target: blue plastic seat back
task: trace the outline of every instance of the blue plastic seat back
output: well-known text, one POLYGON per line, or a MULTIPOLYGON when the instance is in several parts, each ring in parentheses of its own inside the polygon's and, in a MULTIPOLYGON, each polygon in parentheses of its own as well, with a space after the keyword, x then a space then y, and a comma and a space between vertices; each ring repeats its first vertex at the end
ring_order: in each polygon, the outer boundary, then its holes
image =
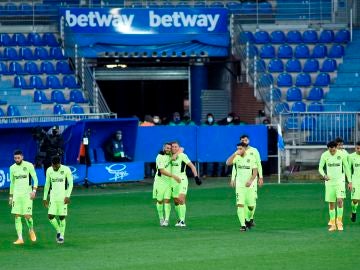
POLYGON ((294 112, 305 112, 306 110, 306 105, 305 103, 301 101, 296 101, 298 102, 294 102, 291 108, 291 111, 294 112))
POLYGON ((0 43, 4 46, 15 46, 17 45, 16 42, 14 42, 13 38, 7 33, 1 33, 0 36, 0 43))
POLYGON ((7 116, 12 116, 10 117, 17 116, 21 116, 19 109, 14 105, 9 105, 7 108, 7 116))
POLYGON ((287 102, 279 102, 281 103, 277 103, 274 108, 274 112, 275 114, 288 113, 290 110, 289 106, 287 102))
POLYGON ((310 56, 310 51, 308 46, 304 44, 300 44, 295 47, 294 57, 297 58, 309 58, 310 56))
POLYGON ((300 73, 296 76, 296 83, 295 85, 299 87, 306 87, 310 86, 312 82, 311 83, 311 78, 309 74, 307 73, 302 73, 304 72, 300 73))
POLYGON ((30 75, 29 82, 29 87, 39 89, 45 89, 48 88, 44 85, 42 80, 41 77, 40 77, 36 75, 32 75, 31 77, 30 75))
POLYGON ((284 65, 281 59, 274 58, 269 61, 268 67, 268 71, 271 72, 283 72, 284 70, 284 65))
POLYGON ((14 43, 18 46, 27 46, 31 45, 28 41, 27 37, 22 33, 14 33, 12 37, 14 43))
POLYGON ((313 102, 309 104, 307 110, 309 112, 320 112, 324 110, 323 105, 322 103, 318 102, 313 102))
POLYGON ((266 44, 270 42, 271 42, 270 36, 268 32, 266 31, 261 30, 256 32, 255 33, 254 35, 255 43, 260 44, 266 44))
POLYGON ((292 76, 288 73, 280 73, 277 78, 277 86, 280 87, 289 87, 293 85, 292 78, 292 76))
POLYGON ((334 34, 333 30, 331 30, 325 29, 327 30, 322 30, 320 34, 319 41, 319 43, 332 43, 334 39, 334 34))
POLYGON ((17 50, 13 47, 5 47, 4 50, 4 58, 8 60, 19 60, 21 59, 18 54, 17 50))
POLYGON ((33 32, 32 32, 28 34, 28 40, 29 44, 33 45, 34 46, 42 46, 47 45, 43 42, 42 37, 39 33, 33 32))
POLYGON ((269 86, 274 83, 274 81, 273 76, 269 73, 264 73, 260 75, 259 81, 258 79, 260 85, 265 86, 269 86))
POLYGON ((43 72, 41 73, 52 74, 56 74, 58 73, 53 64, 51 61, 45 61, 41 63, 40 70, 43 72))
POLYGON ((343 45, 338 44, 334 44, 330 49, 329 54, 328 52, 328 57, 333 58, 340 58, 344 56, 344 49, 343 45))
POLYGON ((82 91, 77 89, 74 89, 70 91, 70 101, 76 103, 87 103, 87 101, 84 97, 82 91))
POLYGON ((285 129, 290 130, 298 130, 300 125, 299 122, 299 117, 294 116, 291 116, 287 117, 287 118, 285 122, 285 129))
POLYGON ((22 59, 27 60, 34 60, 38 57, 35 57, 31 48, 27 47, 23 47, 19 49, 19 54, 22 59))
POLYGON ((282 94, 280 89, 278 88, 273 88, 267 93, 266 97, 266 101, 270 102, 272 97, 273 101, 273 102, 277 102, 281 100, 281 98, 282 94))
POLYGON ((54 104, 53 113, 57 115, 62 114, 66 114, 66 111, 62 104, 56 104, 55 106, 54 104))
POLYGON ((317 43, 318 41, 318 36, 317 31, 313 30, 306 30, 303 32, 302 39, 303 37, 303 42, 306 43, 317 43))
POLYGON ((66 57, 65 57, 63 53, 61 48, 59 47, 51 47, 50 50, 50 56, 52 59, 59 60, 63 60, 68 58, 66 57))
POLYGON ((258 13, 261 14, 271 14, 273 13, 272 4, 270 2, 266 1, 258 3, 258 13))
POLYGON ((272 34, 270 34, 271 42, 274 44, 281 44, 286 42, 286 36, 284 32, 280 30, 276 30, 270 33, 272 34))
POLYGON ((326 46, 323 44, 319 44, 315 45, 312 51, 311 57, 314 58, 325 58, 327 55, 327 46, 326 46))
POLYGON ((319 87, 312 87, 309 92, 307 99, 308 100, 318 101, 322 99, 324 94, 323 88, 319 87))
POLYGON ((63 77, 63 87, 70 88, 79 88, 80 86, 76 81, 75 77, 71 75, 66 75, 64 76, 63 77))
POLYGON ((17 74, 20 75, 25 73, 23 69, 23 68, 19 62, 15 61, 11 62, 10 63, 8 69, 9 69, 9 73, 13 74, 17 74))
POLYGON ((242 33, 241 31, 239 38, 239 42, 243 44, 248 42, 253 43, 254 43, 255 39, 253 33, 250 31, 243 31, 242 33))
POLYGON ((258 72, 266 72, 266 65, 264 60, 262 59, 260 59, 255 62, 256 68, 258 72))
POLYGON ((296 30, 292 30, 288 32, 286 36, 287 38, 287 42, 290 43, 301 43, 303 42, 302 37, 302 35, 300 31, 296 30))
POLYGON ((14 77, 14 86, 15 88, 19 88, 26 89, 27 87, 27 83, 24 77, 22 76, 21 76, 18 75, 14 77))
POLYGON ((41 90, 35 90, 34 93, 34 102, 39 102, 43 104, 49 104, 53 103, 52 101, 47 98, 45 92, 41 90))
POLYGON ((337 63, 336 59, 328 58, 323 61, 322 66, 320 71, 323 72, 335 72, 333 71, 337 70, 337 63))
POLYGON ((63 91, 59 90, 53 90, 51 93, 51 101, 55 102, 53 103, 65 104, 69 103, 68 99, 67 101, 64 95, 63 91))
POLYGON ((71 106, 70 113, 73 114, 83 114, 85 113, 83 107, 77 104, 73 104, 75 105, 71 106))
POLYGON ((29 16, 33 14, 33 9, 32 5, 31 5, 27 3, 21 3, 19 7, 20 14, 27 16, 29 16))
POLYGON ((318 74, 315 81, 314 86, 328 86, 330 83, 330 77, 328 73, 326 73, 322 72, 318 74))
POLYGON ((286 63, 285 68, 286 72, 301 72, 302 68, 301 66, 301 62, 297 59, 289 59, 286 63))
POLYGON ((243 3, 242 4, 242 13, 245 14, 256 14, 256 3, 252 2, 245 2, 243 3))
POLYGON ((47 49, 43 47, 36 47, 35 49, 35 53, 34 53, 37 58, 37 59, 44 60, 49 60, 50 58, 49 53, 47 49))
POLYGON ((60 46, 60 42, 59 41, 55 35, 56 34, 49 32, 45 32, 47 33, 44 33, 42 37, 43 41, 44 44, 51 47, 56 47, 60 46))
POLYGON ((8 68, 5 62, 1 61, 0 62, 0 74, 7 75, 8 73, 8 68))
POLYGON ((270 44, 266 44, 262 46, 260 50, 260 57, 265 58, 274 58, 275 56, 275 48, 270 44))
POLYGON ((50 76, 47 76, 46 80, 46 84, 47 88, 58 89, 59 89, 63 88, 62 84, 61 84, 59 79, 58 77, 53 75, 48 75, 50 76))
POLYGON ((300 88, 296 87, 290 87, 287 91, 286 96, 286 100, 289 101, 301 101, 302 99, 302 93, 300 88))
POLYGON ((319 68, 319 61, 317 59, 309 58, 311 59, 307 59, 304 64, 303 72, 318 72, 319 68))
POLYGON ((293 56, 293 51, 292 47, 287 44, 283 44, 279 46, 277 56, 279 58, 292 58, 293 56))
POLYGON ((71 70, 70 66, 67 61, 58 61, 56 64, 56 70, 58 73, 65 74, 72 74, 74 73, 73 70, 71 70))
POLYGON ((226 2, 225 6, 229 9, 230 13, 240 13, 242 10, 242 4, 240 2, 230 1, 231 2, 226 2))
POLYGON ((335 43, 348 43, 350 40, 350 34, 349 30, 345 29, 341 29, 343 30, 340 30, 335 33, 334 40, 335 43))
POLYGON ((316 128, 316 119, 313 117, 309 116, 305 116, 302 121, 301 126, 301 130, 312 130, 316 128))

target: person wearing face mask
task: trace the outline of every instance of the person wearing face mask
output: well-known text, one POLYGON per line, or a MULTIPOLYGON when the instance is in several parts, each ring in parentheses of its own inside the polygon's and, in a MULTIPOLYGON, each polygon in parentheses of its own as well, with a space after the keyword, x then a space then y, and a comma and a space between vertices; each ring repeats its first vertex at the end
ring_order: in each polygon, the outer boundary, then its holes
POLYGON ((121 161, 119 162, 131 161, 131 158, 126 155, 124 147, 122 138, 123 138, 121 129, 115 132, 115 133, 108 141, 105 146, 105 150, 106 158, 107 161, 114 161, 112 162, 121 161))
POLYGON ((184 113, 183 119, 181 124, 179 125, 196 125, 194 121, 191 120, 190 115, 189 113, 184 113))
POLYGON ((154 125, 162 125, 161 119, 160 119, 159 115, 154 115, 153 117, 153 121, 154 125))
POLYGON ((183 125, 181 120, 180 113, 178 112, 174 112, 173 115, 172 119, 169 123, 168 125, 171 126, 183 125))
POLYGON ((228 114, 226 118, 224 118, 217 123, 220 125, 234 125, 235 113, 232 112, 228 114))
POLYGON ((208 126, 216 126, 218 125, 215 120, 214 115, 212 113, 208 113, 206 117, 206 120, 203 125, 208 126))

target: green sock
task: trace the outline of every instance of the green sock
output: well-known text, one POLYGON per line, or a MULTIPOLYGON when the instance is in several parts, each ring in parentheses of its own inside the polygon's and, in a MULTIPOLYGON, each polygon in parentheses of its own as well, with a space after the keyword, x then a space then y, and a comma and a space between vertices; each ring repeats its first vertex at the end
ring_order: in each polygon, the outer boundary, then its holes
POLYGON ((354 204, 352 201, 351 204, 352 213, 356 213, 357 211, 358 203, 354 204))
POLYGON ((166 220, 168 221, 170 217, 171 209, 171 204, 169 203, 164 203, 165 221, 166 220))
POLYGON ((180 205, 175 205, 175 209, 177 216, 178 220, 180 220, 180 205))
POLYGON ((158 202, 157 201, 156 206, 158 214, 160 220, 163 220, 164 218, 163 213, 164 207, 162 203, 161 204, 158 202))
POLYGON ((15 228, 19 239, 22 239, 22 222, 21 217, 15 217, 15 228))
POLYGON ((180 220, 184 221, 185 223, 186 211, 186 204, 182 204, 184 205, 179 205, 180 220))
POLYGON ((254 215, 256 208, 256 203, 253 207, 253 210, 251 212, 250 219, 254 219, 254 215))
POLYGON ((342 219, 343 215, 343 207, 339 208, 338 206, 337 209, 337 218, 342 219))
POLYGON ((52 218, 54 219, 49 219, 49 221, 51 224, 55 229, 58 234, 60 232, 60 228, 58 222, 56 218, 52 218))
POLYGON ((64 219, 62 220, 60 220, 59 223, 60 234, 64 237, 65 233, 66 224, 66 220, 64 219))
POLYGON ((25 218, 26 223, 29 229, 29 230, 33 230, 33 225, 34 225, 32 217, 28 219, 25 218))
POLYGON ((332 209, 332 211, 329 207, 329 214, 330 220, 335 220, 336 214, 335 209, 332 209))
POLYGON ((244 207, 238 207, 237 209, 237 213, 240 223, 241 226, 245 226, 245 212, 244 207))

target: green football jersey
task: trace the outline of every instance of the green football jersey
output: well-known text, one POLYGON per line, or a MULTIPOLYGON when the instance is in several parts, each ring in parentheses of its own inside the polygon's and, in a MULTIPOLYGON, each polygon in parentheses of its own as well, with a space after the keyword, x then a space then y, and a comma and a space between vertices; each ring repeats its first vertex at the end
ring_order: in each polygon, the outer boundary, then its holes
POLYGON ((31 179, 32 177, 34 187, 37 188, 38 184, 38 179, 33 165, 29 162, 23 160, 18 166, 16 163, 11 166, 10 167, 10 191, 9 193, 15 197, 25 196, 30 195, 28 194, 32 192, 32 186, 31 179))
POLYGON ((261 161, 260 155, 257 149, 253 147, 249 146, 246 150, 246 153, 250 155, 254 156, 258 171, 258 174, 260 178, 263 178, 263 173, 261 161))
POLYGON ((50 190, 50 201, 63 201, 65 197, 70 197, 73 187, 73 177, 70 168, 62 164, 59 169, 56 171, 51 167, 48 168, 46 172, 46 181, 44 189, 44 194, 43 199, 45 200, 47 199, 49 188, 50 190))
POLYGON ((256 161, 253 155, 249 155, 246 151, 246 153, 243 157, 237 154, 233 161, 232 179, 236 181, 236 187, 244 187, 246 186, 246 182, 251 178, 253 170, 257 168, 256 161))
POLYGON ((186 168, 187 164, 191 162, 187 155, 184 153, 179 153, 176 158, 175 160, 171 160, 172 171, 172 175, 173 174, 180 177, 186 177, 186 168))
POLYGON ((360 154, 358 154, 355 152, 348 156, 349 166, 352 173, 352 182, 355 184, 360 184, 360 154))
POLYGON ((171 155, 163 154, 158 154, 156 158, 156 170, 155 179, 162 180, 168 180, 171 178, 169 177, 161 174, 160 169, 163 169, 170 173, 171 173, 171 155))
POLYGON ((341 151, 337 150, 335 154, 333 155, 328 151, 324 152, 321 156, 318 169, 320 174, 323 176, 328 175, 329 179, 326 183, 326 184, 331 185, 336 185, 342 181, 344 181, 344 172, 346 175, 348 180, 351 181, 351 176, 349 166, 347 160, 346 154, 341 151), (324 167, 325 167, 326 171, 325 173, 324 167))

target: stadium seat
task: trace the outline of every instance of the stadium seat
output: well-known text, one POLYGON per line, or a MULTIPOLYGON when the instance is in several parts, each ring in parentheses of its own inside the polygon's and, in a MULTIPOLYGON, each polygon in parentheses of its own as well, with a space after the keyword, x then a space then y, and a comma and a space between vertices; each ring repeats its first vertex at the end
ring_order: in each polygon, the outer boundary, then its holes
POLYGON ((59 60, 64 60, 68 58, 66 57, 65 57, 63 53, 61 48, 59 47, 51 47, 50 50, 50 56, 52 59, 59 60))
POLYGON ((26 36, 22 33, 14 33, 12 37, 13 41, 13 43, 14 43, 18 46, 29 46, 31 45, 28 41, 26 36))
POLYGON ((266 31, 261 30, 254 33, 254 40, 256 44, 266 44, 271 42, 270 36, 268 32, 266 31))
POLYGON ((55 106, 54 104, 53 112, 55 115, 59 115, 66 114, 66 111, 62 104, 56 104, 55 106))
POLYGON ((71 114, 83 114, 85 113, 83 107, 79 106, 81 105, 75 104, 71 106, 70 111, 71 114))
POLYGON ((290 116, 286 118, 285 123, 285 129, 290 131, 293 130, 298 130, 300 125, 299 122, 299 117, 295 116, 290 116))
POLYGON ((300 44, 295 47, 294 56, 296 58, 309 58, 310 56, 310 51, 308 46, 304 44, 300 44))
POLYGON ((279 30, 275 30, 277 31, 273 31, 270 35, 271 41, 271 43, 276 44, 281 44, 286 42, 286 36, 283 31, 279 30))
POLYGON ((328 58, 323 61, 322 66, 320 70, 322 72, 333 72, 337 70, 337 64, 336 60, 331 58, 328 58))
POLYGON ((59 78, 57 76, 53 75, 49 75, 48 77, 47 75, 46 82, 46 86, 47 88, 56 89, 62 89, 64 88, 62 84, 60 82, 59 78))
POLYGON ((252 2, 246 2, 242 3, 242 14, 248 15, 251 14, 256 14, 256 12, 257 8, 256 3, 252 2))
POLYGON ((292 30, 287 33, 287 43, 301 43, 303 42, 302 37, 302 33, 301 35, 300 31, 296 30, 292 30))
POLYGON ((301 101, 302 99, 302 93, 300 88, 296 87, 292 87, 288 89, 286 95, 286 100, 289 101, 301 101))
POLYGON ((241 31, 239 38, 239 42, 242 44, 244 44, 248 42, 253 43, 255 41, 253 33, 250 31, 243 31, 242 33, 241 31))
POLYGON ((56 70, 58 73, 65 74, 73 74, 74 72, 70 67, 70 66, 67 61, 58 61, 56 64, 56 70))
POLYGON ((58 74, 58 73, 53 64, 51 61, 43 61, 40 66, 40 68, 41 72, 49 75, 58 74))
POLYGON ((292 78, 292 76, 288 73, 284 72, 286 73, 280 73, 277 77, 277 86, 280 87, 289 87, 293 85, 292 78))
POLYGON ((313 117, 309 116, 305 116, 302 120, 301 125, 301 130, 311 130, 315 129, 316 125, 316 119, 313 117))
POLYGON ((289 59, 286 64, 285 67, 286 72, 301 72, 302 68, 301 66, 301 62, 297 59, 289 59))
POLYGON ((266 72, 266 65, 264 60, 262 59, 258 60, 257 60, 255 64, 258 72, 266 72))
POLYGON ((253 57, 258 55, 259 53, 257 47, 253 45, 249 45, 248 47, 247 45, 247 49, 246 53, 247 53, 249 57, 253 57))
POLYGON ((18 15, 18 8, 16 4, 12 2, 8 2, 4 4, 6 5, 4 6, 6 11, 6 15, 10 16, 14 16, 18 15))
POLYGON ((260 57, 263 58, 274 58, 275 56, 275 48, 270 44, 265 44, 267 45, 263 45, 260 50, 260 57))
POLYGON ((0 42, 2 46, 15 46, 17 45, 12 38, 8 33, 1 33, 0 36, 0 42))
POLYGON ((21 116, 19 109, 14 105, 9 105, 7 108, 7 116, 13 117, 16 116, 21 116))
POLYGON ((274 108, 274 112, 275 114, 288 113, 290 110, 288 103, 284 102, 279 102, 281 103, 277 103, 274 108))
POLYGON ((330 83, 330 77, 328 73, 325 73, 323 72, 318 74, 315 81, 314 86, 328 86, 330 83))
POLYGON ((274 81, 273 76, 269 73, 262 73, 258 81, 261 86, 269 86, 274 83, 274 81))
POLYGON ((72 75, 66 75, 64 76, 63 77, 63 87, 66 88, 79 88, 80 86, 76 81, 75 77, 72 75))
POLYGON ((273 12, 271 3, 267 1, 262 1, 264 2, 259 2, 258 5, 258 14, 272 14, 273 12))
POLYGON ((47 98, 44 92, 45 91, 39 90, 35 90, 34 93, 34 102, 38 102, 44 104, 49 104, 53 103, 52 101, 47 98))
POLYGON ((32 89, 45 89, 48 88, 44 85, 42 80, 41 77, 40 77, 36 75, 32 75, 31 77, 30 75, 29 82, 29 87, 32 89))
POLYGON ((29 44, 33 45, 34 46, 45 46, 46 44, 44 43, 42 38, 40 34, 35 32, 30 32, 28 35, 28 40, 29 44))
POLYGON ((34 55, 35 55, 37 59, 44 60, 49 60, 52 58, 49 55, 48 50, 46 48, 42 47, 36 47, 35 50, 34 55))
POLYGON ((0 117, 2 117, 6 116, 5 113, 1 107, 0 108, 0 117))
POLYGON ((309 112, 319 112, 323 111, 323 104, 322 104, 319 102, 313 102, 309 104, 307 110, 309 112))
POLYGON ((334 32, 331 30, 322 30, 320 34, 319 41, 319 43, 332 43, 334 39, 334 32))
POLYGON ((278 88, 273 88, 267 93, 266 97, 266 101, 269 102, 270 102, 272 97, 273 101, 273 102, 277 102, 281 100, 281 95, 282 97, 281 90, 278 88))
POLYGON ((19 54, 20 58, 24 59, 25 60, 36 60, 37 58, 38 57, 34 56, 32 49, 28 47, 23 47, 19 48, 19 54))
POLYGON ((230 13, 240 13, 242 10, 242 4, 240 2, 230 1, 231 2, 226 2, 225 6, 229 9, 230 13))
POLYGON ((304 43, 317 43, 318 41, 318 35, 316 31, 314 30, 312 30, 308 29, 310 30, 305 30, 302 35, 302 38, 304 43))
POLYGON ((284 44, 280 45, 278 49, 277 56, 279 58, 292 58, 293 56, 293 51, 292 47, 287 44, 284 44))
POLYGON ((333 58, 342 58, 344 55, 344 47, 342 45, 338 44, 334 44, 330 49, 329 54, 328 52, 328 57, 333 58))
POLYGON ((304 64, 303 72, 318 72, 319 68, 319 61, 317 59, 309 58, 311 59, 307 59, 304 64))
POLYGON ((281 59, 274 58, 269 61, 268 67, 268 71, 271 72, 282 72, 284 71, 284 67, 283 63, 281 59))
POLYGON ((204 1, 195 1, 194 4, 194 8, 205 8, 206 6, 206 2, 204 1))
POLYGON ((18 54, 16 49, 13 47, 5 47, 3 53, 4 59, 9 60, 20 60, 21 58, 18 54))
POLYGON ((318 101, 322 99, 324 94, 324 92, 322 88, 320 87, 312 87, 309 92, 307 99, 308 100, 318 101))
POLYGON ((7 68, 6 62, 0 61, 0 74, 5 75, 10 75, 9 71, 8 70, 8 66, 7 68))
POLYGON ((27 3, 21 3, 19 7, 20 14, 26 16, 31 16, 33 13, 33 9, 32 5, 31 5, 27 3))
POLYGON ((99 147, 94 149, 95 150, 95 154, 97 163, 105 163, 106 161, 104 151, 102 148, 99 147))
POLYGON ((25 72, 24 71, 24 70, 20 63, 16 61, 11 61, 13 62, 10 62, 8 69, 9 73, 12 74, 23 75, 27 73, 25 72))
POLYGON ((42 37, 43 41, 44 44, 51 47, 59 47, 60 45, 60 43, 54 33, 49 32, 45 32, 47 33, 44 33, 42 37))
POLYGON ((82 91, 77 89, 74 89, 70 91, 70 101, 76 103, 88 103, 88 100, 85 99, 83 95, 83 92, 82 91))
POLYGON ((300 73, 296 76, 296 81, 295 85, 299 87, 309 87, 311 84, 311 78, 309 74, 307 73, 302 73, 304 72, 300 73))
POLYGON ((326 46, 323 44, 316 44, 313 49, 312 52, 311 57, 314 58, 325 58, 327 55, 327 46, 326 46))
POLYGON ((59 90, 53 90, 51 93, 51 101, 55 103, 62 104, 68 104, 71 102, 65 98, 63 91, 59 90))
POLYGON ((297 101, 296 103, 295 101, 291 107, 291 112, 306 112, 306 105, 305 103, 301 101, 297 101))
POLYGON ((341 30, 340 30, 335 33, 334 40, 335 43, 348 43, 350 40, 350 34, 349 30, 343 29, 341 30))
POLYGON ((28 85, 24 77, 19 75, 16 75, 14 78, 14 86, 15 88, 28 89, 32 89, 32 87, 28 85))

